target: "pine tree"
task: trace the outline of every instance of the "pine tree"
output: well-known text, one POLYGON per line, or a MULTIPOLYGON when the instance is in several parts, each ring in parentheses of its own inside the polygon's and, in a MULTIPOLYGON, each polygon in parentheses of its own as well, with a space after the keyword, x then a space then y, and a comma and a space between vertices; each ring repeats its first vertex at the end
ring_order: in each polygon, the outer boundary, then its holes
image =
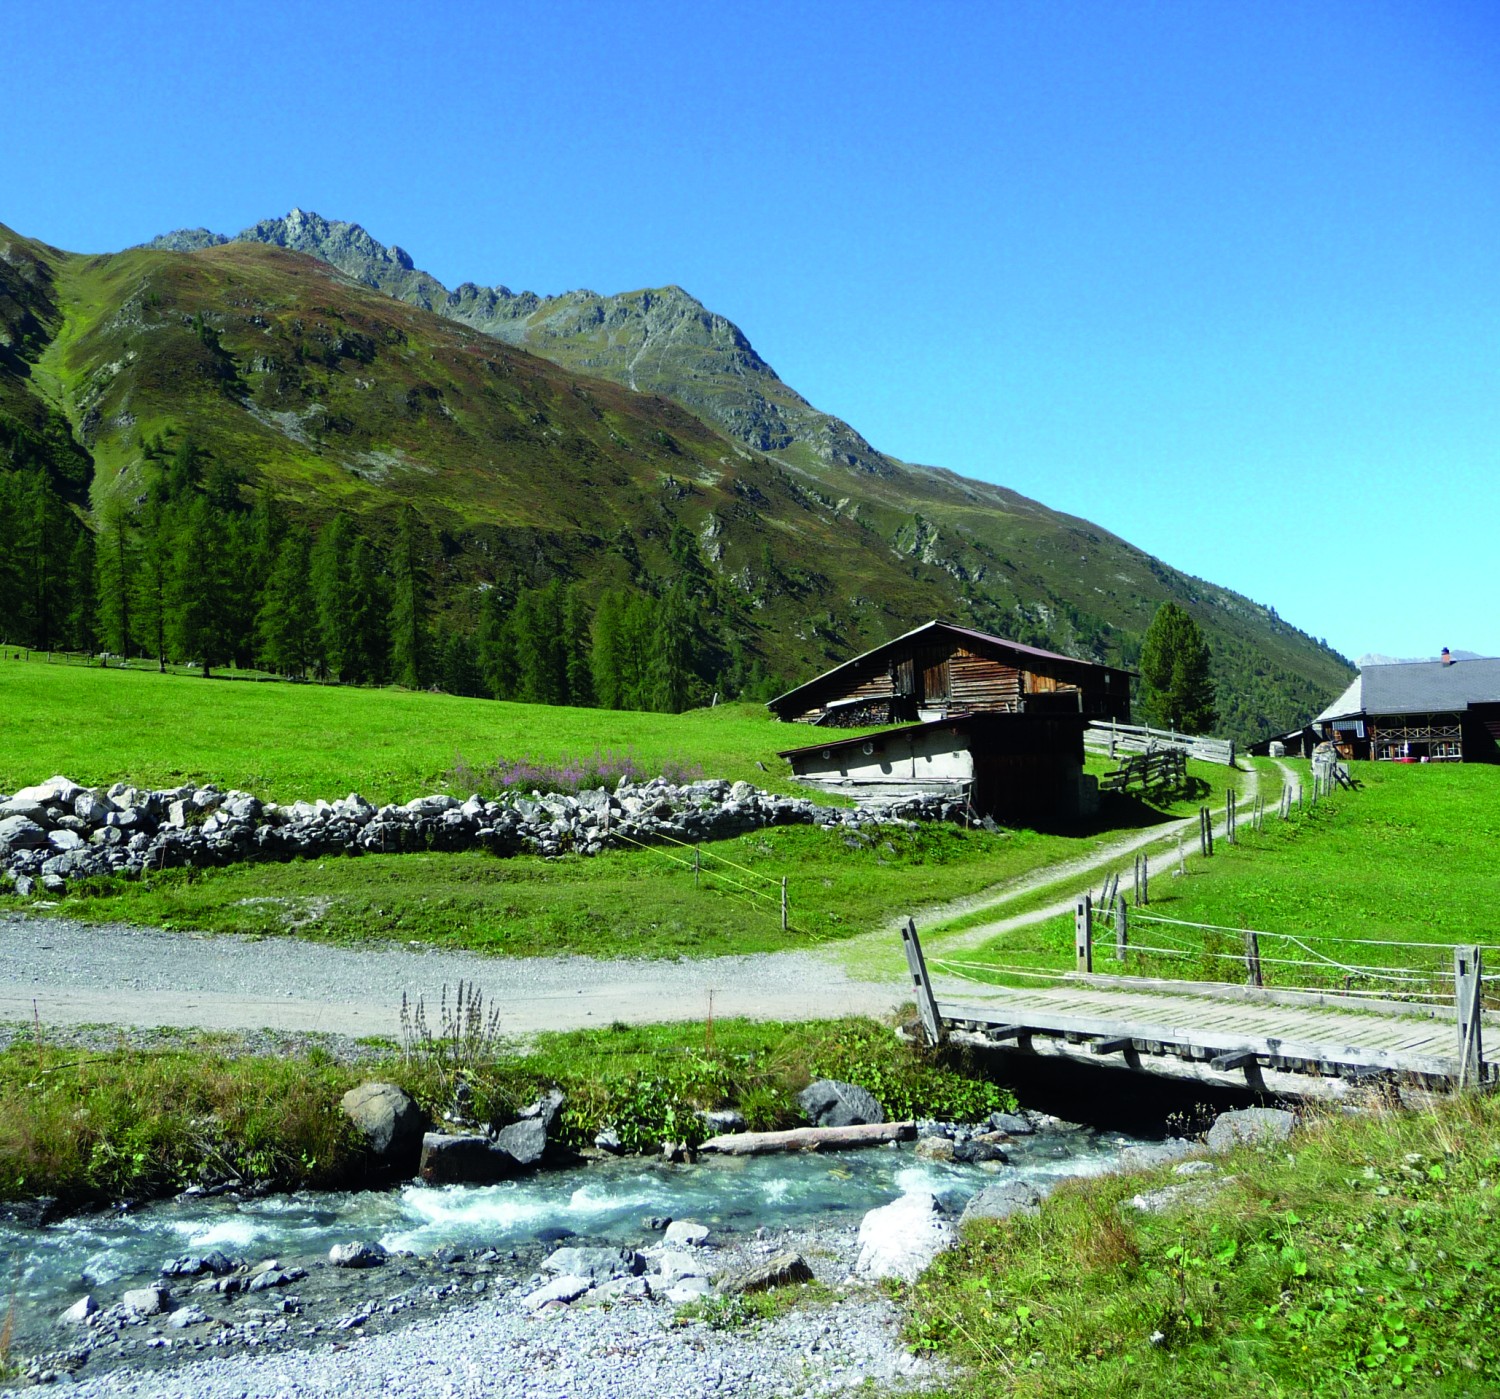
POLYGON ((611 590, 602 596, 595 611, 591 631, 590 668, 596 701, 603 708, 619 710, 628 707, 626 696, 626 614, 629 601, 625 595, 611 590))
POLYGON ((1145 707, 1154 718, 1171 728, 1190 733, 1204 733, 1216 723, 1214 687, 1210 675, 1211 654, 1199 628, 1188 612, 1173 601, 1162 603, 1143 640, 1139 665, 1145 688, 1145 707))
POLYGON ((134 575, 136 552, 129 512, 124 502, 111 495, 102 504, 99 514, 99 535, 95 551, 96 584, 95 591, 96 629, 103 647, 123 657, 131 654, 134 622, 132 602, 136 584, 134 575))
POLYGON ((568 703, 575 706, 589 707, 594 705, 595 698, 590 659, 590 611, 579 585, 575 583, 566 590, 563 611, 563 647, 568 703))
POLYGON ((94 651, 96 639, 94 623, 96 610, 94 592, 95 563, 93 534, 86 528, 80 528, 76 536, 68 567, 69 578, 67 628, 67 641, 70 648, 86 653, 94 651))
POLYGON ((396 683, 415 689, 426 685, 430 677, 429 599, 430 577, 426 558, 429 542, 426 532, 415 512, 408 505, 401 513, 391 569, 391 611, 390 634, 392 675, 396 683))
POLYGON ((563 705, 568 703, 567 660, 564 645, 563 591, 561 582, 554 580, 543 588, 526 590, 519 597, 512 614, 510 625, 514 640, 517 674, 517 698, 528 703, 563 705))
POLYGON ((676 714, 689 706, 692 689, 693 630, 687 596, 687 583, 680 579, 659 599, 655 612, 649 670, 649 708, 676 714))
POLYGON ((269 667, 289 676, 304 677, 319 661, 318 632, 309 579, 311 546, 310 536, 304 527, 297 526, 288 531, 267 584, 256 622, 260 656, 269 667))
POLYGON ((322 655, 327 672, 335 679, 346 682, 353 679, 359 663, 355 621, 358 604, 350 564, 354 533, 346 515, 338 514, 319 534, 311 556, 311 582, 315 601, 322 655))
POLYGON ((374 546, 362 536, 356 536, 350 549, 349 564, 350 589, 353 602, 351 617, 351 648, 346 661, 347 676, 352 682, 383 683, 390 674, 390 637, 388 624, 390 605, 380 559, 374 546))
POLYGON ((132 633, 145 654, 156 657, 160 671, 165 672, 169 637, 173 630, 173 581, 176 570, 176 553, 180 507, 175 507, 161 494, 150 494, 141 509, 138 541, 131 569, 129 595, 132 601, 131 621, 132 633))
POLYGON ((447 636, 442 648, 439 685, 447 694, 480 697, 486 692, 479 670, 475 645, 467 633, 452 631, 447 636))
POLYGON ((200 664, 204 678, 210 677, 212 668, 225 664, 232 656, 235 639, 231 632, 229 596, 242 582, 236 578, 229 550, 229 533, 225 518, 200 495, 190 504, 174 556, 169 591, 169 642, 177 656, 200 664))
POLYGON ((517 667, 513 632, 510 626, 510 611, 500 587, 493 587, 484 592, 478 638, 478 666, 488 694, 498 701, 515 699, 517 687, 517 667))

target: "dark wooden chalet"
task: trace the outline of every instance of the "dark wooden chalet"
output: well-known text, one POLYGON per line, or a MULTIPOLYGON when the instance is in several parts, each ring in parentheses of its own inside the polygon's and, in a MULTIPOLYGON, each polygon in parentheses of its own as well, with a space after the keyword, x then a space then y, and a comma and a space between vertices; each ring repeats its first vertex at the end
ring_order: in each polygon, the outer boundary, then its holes
POLYGON ((1367 665, 1346 691, 1312 721, 1321 739, 1333 743, 1342 757, 1360 760, 1500 762, 1500 658, 1465 659, 1367 665))
POLYGON ((1092 719, 1130 720, 1130 673, 934 620, 863 654, 767 703, 781 720, 835 727, 869 727, 880 724, 935 721, 957 714, 1001 713, 1039 715, 1070 713, 1092 719))

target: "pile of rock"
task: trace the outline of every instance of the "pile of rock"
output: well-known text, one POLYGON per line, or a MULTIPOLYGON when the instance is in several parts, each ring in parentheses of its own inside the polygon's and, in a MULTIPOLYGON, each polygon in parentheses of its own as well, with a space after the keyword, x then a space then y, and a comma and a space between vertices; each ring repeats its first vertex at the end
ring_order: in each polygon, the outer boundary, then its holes
POLYGON ((435 850, 485 849, 497 854, 582 855, 668 840, 691 842, 722 839, 770 826, 808 824, 857 830, 871 825, 961 819, 963 807, 945 798, 925 796, 851 809, 832 808, 801 798, 771 794, 742 781, 704 780, 678 785, 661 778, 570 794, 508 795, 501 800, 434 794, 378 808, 355 792, 335 801, 263 802, 249 793, 189 784, 151 791, 118 782, 104 792, 59 776, 0 799, 0 870, 20 893, 63 893, 69 880, 102 875, 137 877, 144 871, 180 867, 207 867, 247 861, 435 850))

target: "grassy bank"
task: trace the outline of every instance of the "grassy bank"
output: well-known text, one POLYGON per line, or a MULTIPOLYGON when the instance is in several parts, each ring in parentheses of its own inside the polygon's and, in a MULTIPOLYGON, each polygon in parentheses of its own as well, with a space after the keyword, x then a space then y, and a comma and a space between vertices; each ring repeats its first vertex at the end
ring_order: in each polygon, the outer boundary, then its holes
POLYGON ((624 1026, 541 1036, 522 1053, 484 1034, 484 1008, 468 1028, 452 1006, 428 1008, 430 1036, 414 1025, 406 1053, 391 1047, 352 1067, 315 1048, 298 1054, 248 1054, 234 1037, 189 1036, 173 1048, 88 1050, 34 1036, 0 1052, 0 1199, 51 1195, 73 1208, 168 1194, 193 1184, 231 1180, 280 1189, 358 1184, 366 1167, 359 1143, 337 1106, 344 1091, 371 1078, 403 1084, 434 1120, 453 1106, 456 1083, 466 1082, 476 1118, 502 1122, 554 1084, 567 1094, 563 1131, 573 1145, 587 1145, 603 1126, 613 1126, 629 1149, 651 1149, 665 1139, 694 1142, 705 1134, 694 1109, 737 1105, 754 1127, 770 1128, 798 1121, 794 1095, 816 1076, 847 1078, 869 1086, 893 1116, 929 1115, 971 1118, 1013 1103, 998 1086, 969 1076, 961 1057, 940 1057, 899 1040, 888 1027, 858 1019, 792 1025, 734 1020, 638 1028, 624 1026))
MULTIPOLYGON (((1440 977, 1452 969, 1451 944, 1500 942, 1493 932, 1493 910, 1500 899, 1500 871, 1491 854, 1500 835, 1500 769, 1482 766, 1365 764, 1356 771, 1363 785, 1304 806, 1283 822, 1272 803, 1259 833, 1241 816, 1239 845, 1217 840, 1212 860, 1189 859, 1186 875, 1159 876, 1152 881, 1149 908, 1132 909, 1129 970, 1143 975, 1237 981, 1245 977, 1243 928, 1259 931, 1262 969, 1266 985, 1346 985, 1372 991, 1400 989, 1396 969, 1440 977)), ((1067 971, 1073 966, 1073 920, 1064 918, 1001 935, 964 955, 975 966, 1067 971)), ((1111 928, 1100 932, 1098 970, 1113 972, 1111 928)), ((1006 980, 1002 972, 975 972, 983 978, 1006 980)))
POLYGON ((1275 1150, 1243 1150, 1221 1162, 1226 1179, 1213 1199, 1164 1214, 1143 1214, 1125 1203, 1144 1187, 1183 1182, 1166 1168, 1150 1178, 1109 1177, 1068 1183, 1046 1202, 1039 1217, 973 1226, 958 1251, 940 1260, 907 1294, 912 1341, 958 1360, 968 1374, 954 1395, 1073 1396, 1341 1396, 1399 1390, 1424 1395, 1492 1394, 1500 1365, 1500 1230, 1500 1104, 1493 1096, 1458 1099, 1427 1113, 1328 1116, 1275 1150))

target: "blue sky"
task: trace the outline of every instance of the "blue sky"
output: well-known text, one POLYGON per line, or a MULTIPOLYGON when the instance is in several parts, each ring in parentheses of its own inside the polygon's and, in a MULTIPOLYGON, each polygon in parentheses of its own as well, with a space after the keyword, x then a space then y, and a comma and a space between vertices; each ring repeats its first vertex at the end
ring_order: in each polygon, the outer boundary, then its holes
POLYGON ((679 284, 740 325, 784 380, 890 453, 998 482, 1105 526, 1177 567, 1248 594, 1347 654, 1434 655, 1442 645, 1500 655, 1496 530, 1500 483, 1500 7, 1492 3, 1204 3, 528 4, 48 4, 16 0, 7 9, 7 115, 0 150, 0 221, 68 250, 110 251, 184 225, 229 232, 296 206, 360 223, 450 285, 467 280, 549 292, 679 284))

